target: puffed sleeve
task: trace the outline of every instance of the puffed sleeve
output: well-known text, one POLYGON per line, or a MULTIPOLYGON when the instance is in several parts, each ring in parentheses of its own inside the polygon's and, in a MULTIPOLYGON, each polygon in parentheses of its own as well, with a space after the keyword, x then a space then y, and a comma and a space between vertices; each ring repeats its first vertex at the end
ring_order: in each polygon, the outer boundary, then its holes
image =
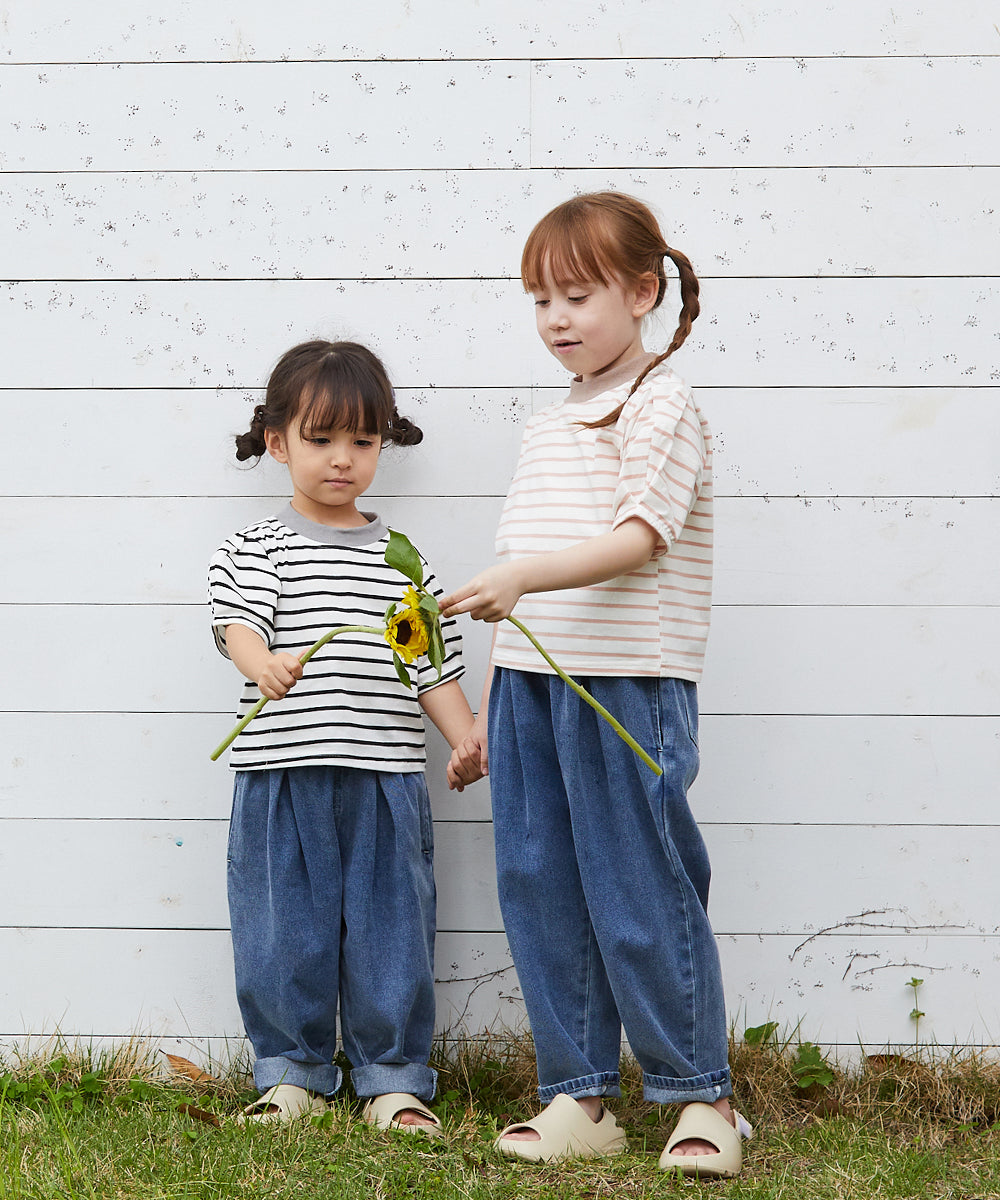
POLYGON ((209 598, 213 631, 218 649, 229 658, 225 640, 225 627, 230 624, 240 624, 258 633, 269 647, 274 639, 274 620, 280 588, 277 572, 263 545, 241 532, 228 539, 214 554, 209 565, 209 598))
POLYGON ((664 554, 679 536, 700 491, 707 454, 706 440, 700 417, 687 387, 674 377, 668 380, 652 379, 649 386, 641 386, 629 400, 619 422, 621 437, 619 476, 614 503, 612 528, 617 528, 628 519, 638 517, 650 525, 660 537, 653 557, 664 554))

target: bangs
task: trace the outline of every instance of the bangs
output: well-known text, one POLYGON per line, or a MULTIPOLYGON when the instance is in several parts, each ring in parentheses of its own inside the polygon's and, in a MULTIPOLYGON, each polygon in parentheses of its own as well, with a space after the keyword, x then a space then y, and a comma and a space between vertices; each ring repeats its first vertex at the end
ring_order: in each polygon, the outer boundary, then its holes
POLYGON ((395 404, 391 388, 386 380, 380 379, 367 369, 367 364, 357 365, 340 355, 327 355, 316 371, 310 372, 311 378, 302 380, 295 414, 301 435, 308 437, 335 429, 380 436, 384 441, 390 432, 395 404))
POLYGON ((521 263, 521 278, 524 289, 529 292, 543 289, 546 275, 558 286, 564 288, 573 284, 593 282, 609 285, 614 282, 621 282, 612 257, 613 238, 606 215, 594 207, 569 201, 544 217, 532 231, 525 245, 521 263))
POLYGON ((301 436, 310 437, 328 430, 340 429, 371 434, 382 433, 382 429, 370 422, 368 408, 359 394, 341 390, 331 391, 318 382, 310 392, 304 392, 301 397, 297 413, 301 436))

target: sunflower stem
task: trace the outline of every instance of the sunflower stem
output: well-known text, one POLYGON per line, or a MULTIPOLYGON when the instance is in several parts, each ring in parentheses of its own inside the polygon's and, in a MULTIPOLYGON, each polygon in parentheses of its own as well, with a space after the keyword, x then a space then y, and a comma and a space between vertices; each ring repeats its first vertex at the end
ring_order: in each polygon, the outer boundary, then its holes
POLYGON ((562 680, 607 721, 619 736, 642 760, 657 776, 662 776, 662 769, 635 740, 614 716, 606 709, 585 689, 568 676, 564 670, 556 663, 530 631, 516 618, 508 615, 507 620, 522 632, 562 680))
MULTIPOLYGON (((384 631, 374 627, 360 625, 346 625, 329 630, 298 658, 303 667, 314 654, 338 634, 350 632, 360 632, 381 635, 384 631)), ((215 762, 246 727, 260 712, 268 701, 268 697, 262 697, 255 705, 237 724, 211 754, 210 759, 215 762)))

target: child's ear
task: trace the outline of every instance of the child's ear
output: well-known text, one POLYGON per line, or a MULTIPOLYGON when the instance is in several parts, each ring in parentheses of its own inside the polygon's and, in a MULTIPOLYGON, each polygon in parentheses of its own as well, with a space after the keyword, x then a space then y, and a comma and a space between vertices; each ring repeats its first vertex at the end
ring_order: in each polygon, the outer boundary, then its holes
POLYGON ((284 430, 264 429, 264 438, 267 451, 275 460, 281 463, 288 463, 288 457, 284 430))
POLYGON ((640 278, 637 282, 633 291, 633 317, 638 318, 643 317, 652 310, 655 304, 659 290, 659 282, 655 274, 650 272, 640 278))

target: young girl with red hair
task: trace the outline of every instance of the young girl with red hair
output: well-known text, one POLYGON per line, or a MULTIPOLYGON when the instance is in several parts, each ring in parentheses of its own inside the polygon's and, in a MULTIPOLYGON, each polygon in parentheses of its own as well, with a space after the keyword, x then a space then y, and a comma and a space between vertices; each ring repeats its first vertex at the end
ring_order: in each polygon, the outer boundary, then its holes
POLYGON ((666 362, 687 336, 699 311, 699 284, 688 258, 668 246, 650 209, 630 196, 607 192, 579 196, 553 209, 531 232, 522 257, 521 280, 534 301, 538 333, 551 353, 573 374, 568 397, 530 418, 497 535, 497 563, 442 600, 443 611, 497 623, 484 703, 472 733, 454 753, 451 768, 464 782, 490 771, 501 910, 533 1033, 543 1112, 502 1132, 496 1146, 507 1156, 546 1161, 618 1153, 626 1138, 602 1098, 618 1096, 621 1026, 642 1070, 646 1100, 685 1105, 659 1166, 691 1175, 728 1176, 738 1173, 747 1124, 733 1111, 720 961, 707 914, 710 868, 686 795, 698 769, 697 692, 709 623, 712 561, 712 442, 707 424, 689 390, 666 362), (505 617, 515 612, 559 664, 613 713, 663 769, 658 778, 550 668, 505 617), (680 275, 681 307, 678 327, 664 354, 644 350, 642 321, 664 301, 668 258, 680 275))

